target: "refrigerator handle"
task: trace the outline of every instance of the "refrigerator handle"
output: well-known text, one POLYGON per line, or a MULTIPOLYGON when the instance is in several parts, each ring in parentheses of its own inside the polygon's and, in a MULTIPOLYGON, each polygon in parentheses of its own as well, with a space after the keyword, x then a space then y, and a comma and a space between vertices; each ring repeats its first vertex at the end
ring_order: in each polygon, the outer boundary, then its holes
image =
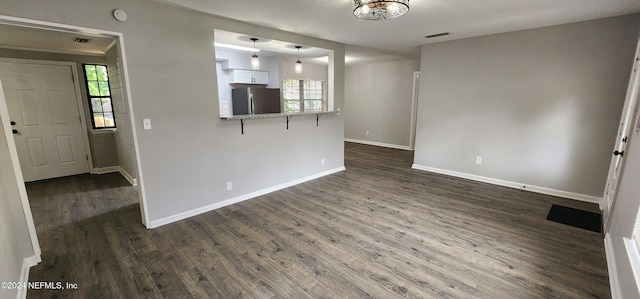
POLYGON ((249 114, 254 114, 254 108, 253 93, 250 93, 249 96, 250 105, 249 110, 250 108, 249 114))

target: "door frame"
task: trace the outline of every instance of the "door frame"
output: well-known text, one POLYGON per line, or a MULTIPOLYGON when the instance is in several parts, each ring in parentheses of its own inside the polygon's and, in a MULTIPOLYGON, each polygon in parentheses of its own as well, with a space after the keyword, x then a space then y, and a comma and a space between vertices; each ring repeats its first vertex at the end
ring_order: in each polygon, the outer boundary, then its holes
POLYGON ((88 167, 89 173, 94 173, 93 160, 92 154, 90 148, 89 138, 88 135, 89 133, 86 120, 85 105, 80 92, 79 80, 76 63, 72 62, 27 59, 5 58, 0 57, 0 62, 45 65, 70 66, 73 78, 76 97, 76 102, 80 117, 81 125, 83 132, 83 143, 87 157, 88 167))
MULTIPOLYGON (((613 151, 620 150, 623 143, 628 144, 630 136, 635 125, 635 114, 640 98, 640 38, 638 42, 631 71, 625 100, 619 123, 616 140, 614 146, 613 151), (623 142, 623 138, 628 140, 623 142)), ((623 156, 620 157, 612 156, 604 191, 600 206, 602 211, 603 229, 603 234, 608 234, 614 213, 618 190, 621 182, 619 176, 624 170, 627 159, 623 156), (618 167, 618 178, 613 189, 613 193, 610 205, 608 205, 607 198, 607 190, 613 179, 615 164, 616 159, 620 159, 618 167)))
POLYGON ((0 23, 9 25, 46 30, 76 33, 110 37, 115 39, 122 69, 121 76, 123 91, 123 96, 129 119, 133 144, 131 149, 134 153, 135 161, 135 168, 138 178, 138 199, 140 207, 142 223, 149 229, 149 226, 147 222, 148 216, 145 187, 143 175, 141 168, 141 162, 135 118, 133 109, 127 59, 125 48, 124 36, 122 32, 109 31, 87 27, 23 18, 10 16, 0 14, 0 23))
POLYGON ((15 178, 19 186, 17 186, 21 204, 30 238, 34 254, 32 257, 25 257, 29 266, 34 266, 41 262, 41 250, 37 236, 35 225, 32 214, 24 181, 16 147, 11 128, 8 110, 1 80, 0 82, 0 122, 1 120, 5 131, 3 133, 6 138, 15 178))
POLYGON ((413 71, 413 76, 412 103, 411 110, 410 135, 410 140, 409 147, 410 151, 415 149, 415 144, 417 128, 417 115, 419 95, 420 80, 421 72, 419 71, 413 71))

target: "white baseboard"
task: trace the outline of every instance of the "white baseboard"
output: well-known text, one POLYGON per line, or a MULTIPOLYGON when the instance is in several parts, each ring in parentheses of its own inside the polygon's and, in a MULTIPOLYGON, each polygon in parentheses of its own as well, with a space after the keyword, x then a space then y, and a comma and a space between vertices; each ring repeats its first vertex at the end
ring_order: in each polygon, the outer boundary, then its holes
MULTIPOLYGON (((20 282, 28 282, 29 276, 30 268, 36 265, 40 262, 41 262, 41 258, 38 254, 33 256, 29 257, 23 259, 23 260, 20 277, 20 282)), ((19 288, 18 291, 17 298, 26 298, 27 296, 27 289, 29 288, 19 288)))
POLYGON ((538 193, 588 202, 598 204, 601 202, 601 198, 593 196, 570 192, 560 190, 537 186, 522 183, 514 182, 481 176, 437 168, 413 164, 412 167, 414 169, 432 172, 442 174, 478 181, 512 188, 538 193))
POLYGON ((138 186, 137 179, 136 179, 122 168, 120 166, 118 172, 133 186, 138 186))
POLYGON ((118 172, 133 186, 137 186, 137 179, 134 178, 120 166, 112 166, 110 167, 96 168, 95 167, 91 173, 97 175, 111 173, 118 172))
POLYGON ((345 170, 344 166, 340 167, 302 178, 267 188, 229 199, 199 208, 184 212, 157 220, 149 221, 147 227, 150 229, 188 218, 227 206, 280 190, 302 183, 345 170))
POLYGON ((349 142, 364 144, 369 145, 384 147, 396 149, 407 150, 413 150, 408 146, 398 145, 385 143, 370 141, 353 139, 345 138, 344 141, 349 142))
POLYGON ((110 173, 117 172, 120 170, 120 166, 109 166, 111 167, 94 168, 92 172, 90 173, 95 174, 105 174, 110 173))
POLYGON ((614 253, 613 243, 610 234, 606 234, 604 239, 604 243, 608 272, 611 294, 611 299, 616 299, 621 298, 621 293, 619 281, 614 253))

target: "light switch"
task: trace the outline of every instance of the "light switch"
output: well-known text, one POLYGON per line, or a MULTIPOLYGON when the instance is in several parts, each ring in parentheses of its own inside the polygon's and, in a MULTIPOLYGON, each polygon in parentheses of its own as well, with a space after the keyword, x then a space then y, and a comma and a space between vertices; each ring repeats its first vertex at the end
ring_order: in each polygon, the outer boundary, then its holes
POLYGON ((144 130, 150 130, 152 128, 150 119, 143 119, 143 124, 144 130))

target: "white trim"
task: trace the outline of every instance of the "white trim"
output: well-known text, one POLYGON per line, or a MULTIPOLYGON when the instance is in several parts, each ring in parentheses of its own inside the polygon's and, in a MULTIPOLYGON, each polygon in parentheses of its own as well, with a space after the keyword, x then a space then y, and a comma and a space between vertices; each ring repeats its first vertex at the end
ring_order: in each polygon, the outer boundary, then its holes
POLYGON ((606 257, 611 294, 611 299, 617 299, 621 298, 621 293, 618 274, 616 264, 616 260, 614 256, 614 248, 612 240, 610 234, 606 234, 604 240, 605 253, 606 257))
MULTIPOLYGON (((20 278, 20 282, 28 282, 30 267, 32 267, 27 264, 27 260, 26 257, 23 261, 20 278)), ((19 288, 17 294, 16 298, 23 298, 21 299, 27 298, 27 288, 19 288)))
MULTIPOLYGON (((633 279, 636 283, 637 293, 640 294, 640 253, 637 244, 633 239, 629 238, 623 238, 633 275, 633 279)), ((619 288, 619 284, 617 287, 619 288)), ((613 294, 612 297, 613 299, 613 294)))
POLYGON ((25 264, 29 267, 31 267, 35 266, 41 262, 41 256, 39 255, 35 255, 28 257, 24 258, 23 264, 23 268, 25 264))
POLYGON ((209 205, 156 220, 150 221, 149 220, 147 228, 155 228, 201 214, 227 206, 280 190, 325 176, 346 170, 344 166, 326 171, 284 183, 236 197, 209 205))
MULTIPOLYGON (((33 257, 28 257, 23 259, 23 260, 20 277, 20 282, 28 282, 30 268, 34 266, 39 262, 40 258, 38 255, 38 257, 32 256, 33 257), (38 262, 33 263, 35 262, 33 261, 38 260, 38 262)), ((17 298, 26 298, 27 296, 27 288, 19 288, 18 291, 16 299, 17 298)))
POLYGON ((66 66, 70 67, 72 73, 73 79, 74 91, 76 95, 76 102, 79 115, 81 119, 81 127, 85 150, 85 153, 88 158, 87 163, 88 171, 93 172, 93 158, 90 149, 90 144, 87 132, 88 130, 86 123, 85 106, 84 99, 83 101, 79 83, 80 78, 77 71, 77 64, 74 62, 42 60, 27 59, 11 58, 0 58, 0 62, 27 64, 42 65, 47 65, 66 66))
MULTIPOLYGON (((41 257, 39 255, 35 255, 23 259, 22 267, 21 269, 20 282, 28 282, 30 268, 37 265, 41 261, 41 257)), ((26 298, 28 288, 19 288, 17 298, 26 298)))
POLYGON ((593 203, 598 204, 602 198, 593 196, 570 192, 527 184, 503 180, 493 178, 470 174, 437 168, 413 164, 412 167, 414 169, 432 172, 442 174, 478 181, 522 190, 538 193, 555 196, 593 203))
POLYGON ((11 129, 8 110, 1 82, 0 83, 0 121, 3 121, 4 132, 14 173, 23 212, 30 238, 34 256, 37 256, 37 262, 40 261, 41 250, 38 239, 29 202, 25 184, 19 160, 15 142, 11 129))
MULTIPOLYGON (((136 130, 136 126, 131 97, 129 77, 123 33, 92 28, 64 24, 38 20, 16 17, 4 15, 0 15, 0 24, 5 24, 40 29, 65 32, 73 32, 104 37, 112 37, 116 39, 122 70, 121 77, 123 81, 124 90, 123 95, 124 99, 127 103, 132 133, 133 145, 133 150, 135 154, 135 161, 138 174, 139 185, 139 190, 138 194, 140 201, 140 206, 142 223, 146 225, 146 220, 148 216, 145 187, 143 183, 143 174, 141 170, 140 161, 139 143, 136 130)), ((90 167, 93 167, 91 162, 90 167)))
POLYGON ((38 29, 42 29, 61 32, 68 32, 79 33, 87 35, 93 35, 101 37, 114 37, 120 35, 122 33, 85 27, 45 21, 4 15, 0 15, 0 24, 4 24, 38 29))
POLYGON ((398 145, 390 144, 378 142, 370 141, 345 138, 344 141, 349 142, 363 144, 377 146, 396 149, 405 150, 414 150, 409 147, 410 146, 398 145))
POLYGON ((91 174, 99 175, 103 174, 119 172, 132 186, 137 186, 137 180, 120 166, 108 166, 110 167, 94 168, 94 170, 91 174))
POLYGON ((105 53, 92 53, 79 51, 67 50, 42 49, 38 48, 21 47, 11 46, 4 46, 1 48, 6 49, 23 51, 36 52, 54 53, 58 54, 77 55, 82 56, 103 57, 105 53))
POLYGON ((107 134, 109 133, 114 134, 118 132, 117 128, 105 128, 103 129, 95 129, 88 131, 93 135, 107 134))
POLYGON ((410 133, 410 142, 409 148, 413 150, 415 147, 415 142, 417 130, 417 117, 419 90, 419 83, 421 72, 419 71, 414 71, 413 74, 412 103, 411 110, 410 133))
POLYGON ((133 186, 137 186, 137 180, 131 175, 127 172, 121 167, 120 166, 118 172, 133 186))
POLYGON ((116 172, 119 172, 121 168, 119 167, 121 166, 110 166, 108 167, 94 168, 91 173, 91 174, 95 174, 98 175, 116 172))

